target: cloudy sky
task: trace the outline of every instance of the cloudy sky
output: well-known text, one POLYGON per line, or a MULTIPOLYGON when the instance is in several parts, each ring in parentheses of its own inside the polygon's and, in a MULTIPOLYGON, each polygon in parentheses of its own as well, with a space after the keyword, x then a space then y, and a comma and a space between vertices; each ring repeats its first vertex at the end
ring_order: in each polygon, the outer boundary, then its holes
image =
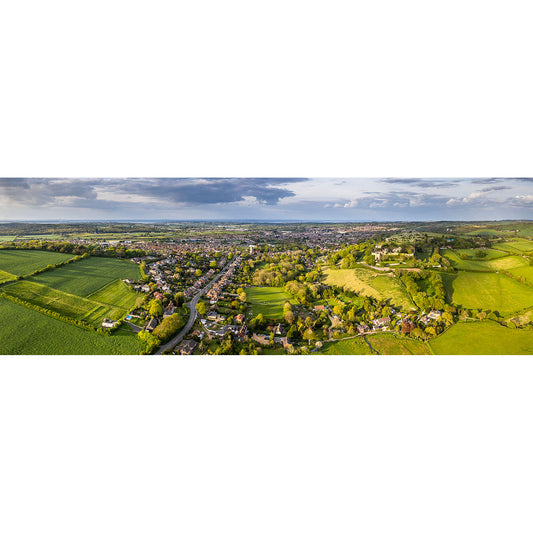
POLYGON ((200 220, 305 220, 328 221, 470 220, 533 219, 533 178, 229 178, 94 178, 0 178, 0 220, 200 220))

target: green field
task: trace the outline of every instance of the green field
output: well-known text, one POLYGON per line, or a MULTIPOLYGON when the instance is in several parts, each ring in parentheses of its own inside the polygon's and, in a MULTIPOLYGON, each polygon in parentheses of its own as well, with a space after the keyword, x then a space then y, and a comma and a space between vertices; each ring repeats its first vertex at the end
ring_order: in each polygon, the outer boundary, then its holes
POLYGON ((511 354, 533 354, 533 330, 510 329, 490 321, 459 323, 453 326, 443 334, 428 342, 435 354, 461 355, 498 354, 506 355, 511 354))
POLYGON ((357 336, 357 338, 328 342, 324 342, 323 348, 318 352, 312 352, 317 354, 336 355, 369 355, 373 353, 363 338, 357 336))
POLYGON ((103 304, 71 294, 43 285, 24 280, 6 286, 4 292, 35 305, 54 311, 64 316, 81 320, 84 319, 90 324, 96 327, 100 327, 104 318, 115 320, 122 318, 127 309, 114 307, 110 305, 103 304))
POLYGON ((454 275, 443 274, 443 280, 450 300, 468 309, 484 309, 496 310, 502 315, 506 315, 533 305, 533 289, 526 285, 509 278, 502 274, 493 273, 467 272, 462 271, 454 275))
POLYGON ((0 250, 0 269, 16 276, 30 274, 35 271, 44 268, 48 265, 54 265, 68 261, 74 255, 61 253, 37 250, 0 250))
POLYGON ((288 300, 293 304, 297 303, 284 289, 272 287, 251 287, 246 289, 245 290, 248 303, 252 304, 253 312, 254 316, 260 313, 266 318, 283 319, 283 308, 286 301, 288 300))
POLYGON ((515 255, 492 260, 487 262, 492 270, 510 270, 526 266, 530 263, 527 260, 520 256, 513 256, 515 255))
POLYGON ((504 252, 496 250, 485 250, 487 257, 480 260, 474 259, 475 250, 470 249, 462 250, 451 250, 447 249, 442 254, 451 261, 452 266, 459 270, 476 271, 492 271, 509 270, 529 265, 528 261, 521 256, 513 255, 509 255, 504 252), (465 252, 469 257, 469 259, 463 259, 458 255, 465 252))
POLYGON ((522 267, 513 269, 510 273, 515 276, 524 277, 528 282, 533 283, 533 266, 524 266, 522 267))
POLYGON ((409 297, 401 281, 392 275, 378 273, 368 268, 357 268, 353 269, 338 270, 324 269, 325 278, 324 282, 328 284, 338 286, 355 291, 360 294, 382 300, 386 300, 392 305, 406 311, 416 309, 409 297))
POLYGON ((134 306, 138 299, 142 301, 142 296, 132 290, 121 280, 118 279, 106 285, 99 290, 89 295, 87 298, 91 300, 128 310, 134 306))
POLYGON ((60 268, 37 275, 31 280, 59 290, 80 296, 87 297, 104 287, 115 280, 129 278, 136 279, 140 278, 140 270, 139 266, 129 261, 120 259, 96 257, 90 257, 87 259, 73 263, 60 268))
POLYGON ((385 355, 426 355, 430 354, 430 350, 425 342, 410 338, 396 335, 392 333, 377 333, 379 334, 368 335, 367 338, 372 347, 380 354, 385 355))
POLYGON ((104 354, 138 354, 144 348, 136 335, 125 331, 111 336, 107 336, 72 325, 17 304, 0 297, 0 315, 2 319, 2 326, 0 330, 0 354, 75 354, 79 355, 104 354))
POLYGON ((473 250, 455 250, 453 251, 448 249, 442 252, 443 256, 450 260, 452 266, 457 269, 461 270, 478 271, 491 271, 488 261, 469 259, 461 259, 459 255, 461 253, 467 253, 468 257, 473 257, 473 250))
POLYGON ((533 241, 525 239, 515 239, 502 243, 494 243, 493 247, 500 250, 508 251, 514 253, 521 253, 526 252, 533 251, 533 241))
POLYGON ((451 252, 458 256, 462 253, 464 253, 469 256, 469 259, 480 260, 484 261, 497 258, 502 257, 507 255, 507 253, 499 250, 491 249, 481 249, 486 255, 482 258, 477 258, 475 254, 478 249, 468 248, 470 249, 465 249, 445 250, 451 252))
POLYGON ((7 272, 0 270, 0 284, 6 282, 4 281, 8 281, 16 279, 16 276, 7 272))
POLYGON ((477 235, 486 236, 496 236, 505 235, 505 232, 503 231, 491 229, 476 229, 478 230, 471 231, 466 233, 466 235, 473 236, 479 236, 477 235))

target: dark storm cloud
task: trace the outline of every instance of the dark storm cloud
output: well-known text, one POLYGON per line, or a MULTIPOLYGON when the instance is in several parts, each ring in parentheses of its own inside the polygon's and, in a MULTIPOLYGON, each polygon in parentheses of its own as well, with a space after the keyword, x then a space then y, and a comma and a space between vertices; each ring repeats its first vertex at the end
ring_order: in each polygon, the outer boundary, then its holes
POLYGON ((410 185, 425 188, 447 188, 452 187, 460 180, 454 179, 441 179, 419 178, 383 178, 381 181, 386 183, 400 185, 410 185))
POLYGON ((118 179, 16 178, 1 178, 0 183, 0 193, 14 202, 29 205, 51 206, 62 202, 74 207, 80 207, 101 209, 113 208, 123 204, 131 206, 131 202, 118 200, 110 201, 98 197, 98 191, 112 193, 117 197, 129 195, 140 196, 148 202, 173 202, 186 205, 205 204, 220 204, 238 202, 250 197, 263 204, 274 205, 281 199, 294 196, 294 192, 282 187, 293 182, 305 181, 307 178, 208 178, 204 179, 182 178, 118 179))
POLYGON ((127 188, 129 193, 143 195, 149 198, 171 200, 177 203, 194 204, 209 204, 230 203, 242 201, 247 197, 251 197, 264 204, 273 205, 283 198, 292 197, 295 193, 282 187, 286 184, 306 180, 306 178, 210 178, 197 180, 188 178, 178 179, 169 179, 129 180, 127 188))
POLYGON ((67 198, 89 200, 95 200, 97 196, 96 192, 94 188, 100 180, 57 179, 43 178, 0 178, 0 194, 12 200, 13 202, 31 206, 46 206, 53 205, 59 200, 67 198))

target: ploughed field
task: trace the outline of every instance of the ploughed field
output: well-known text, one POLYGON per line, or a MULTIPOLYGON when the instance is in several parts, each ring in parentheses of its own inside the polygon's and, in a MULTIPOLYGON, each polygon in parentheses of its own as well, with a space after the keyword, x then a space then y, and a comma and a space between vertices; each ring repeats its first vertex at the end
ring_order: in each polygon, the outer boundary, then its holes
MULTIPOLYGON (((30 305, 54 312, 64 317, 78 320, 95 327, 100 327, 104 319, 119 320, 134 306, 139 296, 121 280, 127 278, 138 279, 140 275, 139 266, 122 259, 91 257, 21 280, 3 284, 0 288, 0 292, 18 299, 30 305)), ((0 341, 4 353, 138 353, 142 348, 131 348, 140 346, 139 342, 113 340, 109 339, 132 337, 128 332, 116 332, 111 336, 106 336, 63 322, 64 326, 58 325, 59 320, 32 309, 27 309, 24 305, 9 301, 10 317, 16 320, 17 314, 13 309, 20 308, 20 316, 25 320, 32 315, 26 311, 31 311, 41 317, 38 324, 47 324, 55 331, 69 331, 72 339, 60 338, 52 340, 46 332, 46 327, 37 328, 31 337, 34 343, 26 347, 21 347, 20 343, 11 338, 15 330, 19 331, 17 338, 26 338, 25 328, 32 330, 30 322, 15 323, 12 328, 3 327, 0 331, 0 341), (93 340, 87 348, 77 347, 73 339, 90 338, 94 335, 100 340, 93 340), (75 335, 73 330, 84 332, 75 335), (44 335, 42 339, 36 339, 40 335, 44 335)), ((16 254, 10 254, 4 257, 4 252, 13 252, 0 249, 0 264, 7 264, 14 272, 24 272, 23 268, 17 266, 17 260, 21 262, 26 258, 31 266, 26 268, 28 274, 51 263, 57 265, 71 258, 68 254, 33 255, 37 251, 29 250, 15 250, 16 254)), ((2 306, 6 307, 6 299, 1 297, 2 306)))
POLYGON ((119 331, 110 336, 104 335, 78 327, 15 303, 0 297, 0 315, 2 319, 2 326, 0 330, 0 354, 71 354, 80 355, 103 354, 117 355, 126 354, 138 354, 144 348, 136 336, 131 333, 119 331))

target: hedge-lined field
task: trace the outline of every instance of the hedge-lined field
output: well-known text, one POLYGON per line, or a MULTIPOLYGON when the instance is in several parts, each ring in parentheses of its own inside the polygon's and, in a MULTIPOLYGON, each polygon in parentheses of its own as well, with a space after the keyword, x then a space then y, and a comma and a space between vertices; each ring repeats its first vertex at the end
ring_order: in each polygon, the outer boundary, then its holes
POLYGON ((496 243, 492 246, 497 249, 511 252, 516 253, 521 253, 526 252, 533 251, 533 241, 525 239, 515 239, 507 242, 501 243, 496 243))
POLYGON ((132 290, 121 280, 118 279, 102 287, 101 289, 89 295, 87 298, 94 301, 128 310, 136 304, 137 299, 142 300, 142 296, 132 290))
POLYGON ((23 280, 6 286, 4 292, 37 306, 54 311, 64 316, 80 320, 85 319, 87 323, 95 327, 100 327, 104 318, 115 320, 122 318, 126 310, 99 303, 70 294, 33 282, 23 280))
POLYGON ((5 282, 8 281, 16 279, 16 276, 7 272, 0 270, 0 284, 5 282))
POLYGON ((392 333, 380 333, 376 334, 368 335, 367 338, 372 347, 380 354, 385 355, 428 355, 431 353, 426 343, 422 341, 406 337, 402 337, 395 335, 392 333))
POLYGON ((357 338, 328 342, 324 342, 323 347, 317 354, 336 355, 369 355, 373 353, 362 337, 355 337, 357 338))
POLYGON ((0 269, 16 276, 22 275, 23 276, 44 268, 48 265, 56 265, 65 262, 74 257, 70 254, 46 251, 38 250, 6 250, 0 250, 0 269))
POLYGON ((326 284, 339 286, 348 289, 352 290, 365 296, 372 297, 381 300, 388 300, 391 305, 406 310, 411 310, 416 308, 411 301, 401 281, 397 278, 387 274, 382 274, 367 268, 358 268, 351 269, 324 269, 325 279, 326 284))
POLYGON ((518 268, 514 269, 510 272, 513 276, 524 277, 528 282, 533 283, 533 266, 525 266, 518 268))
POLYGON ((252 305, 254 317, 261 312, 265 318, 283 319, 284 305, 287 300, 294 304, 297 302, 282 288, 270 287, 250 287, 245 290, 247 297, 247 302, 252 305))
POLYGON ((504 315, 529 307, 533 304, 533 288, 521 283, 502 274, 494 273, 470 272, 462 271, 454 275, 443 274, 443 280, 450 300, 457 304, 469 309, 495 310, 504 315))
POLYGON ((445 355, 457 355, 500 354, 504 355, 515 354, 533 354, 533 330, 511 329, 490 321, 457 323, 440 336, 430 341, 429 344, 435 353, 445 355))
POLYGON ((78 327, 17 304, 0 297, 0 315, 2 319, 2 326, 0 330, 0 354, 74 354, 78 355, 105 354, 138 354, 143 349, 143 345, 134 334, 126 332, 117 332, 110 336, 104 335, 78 327))
POLYGON ((140 279, 140 270, 139 266, 129 261, 120 259, 97 257, 89 257, 89 258, 45 273, 39 274, 31 280, 62 291, 84 297, 86 297, 98 291, 116 279, 123 279, 127 278, 140 279))

